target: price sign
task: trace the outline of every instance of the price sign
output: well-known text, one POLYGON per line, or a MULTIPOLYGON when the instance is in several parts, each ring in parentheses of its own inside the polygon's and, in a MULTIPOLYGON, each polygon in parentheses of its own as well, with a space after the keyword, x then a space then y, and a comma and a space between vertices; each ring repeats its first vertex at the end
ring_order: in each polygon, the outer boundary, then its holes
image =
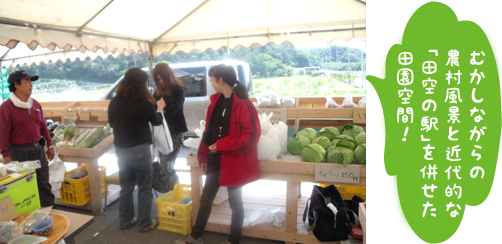
POLYGON ((278 123, 280 121, 287 123, 287 109, 283 108, 258 108, 257 110, 258 114, 260 114, 265 113, 266 115, 270 115, 268 114, 273 113, 272 117, 270 118, 270 122, 274 124, 274 123, 278 123))
POLYGON ((366 109, 364 108, 354 108, 353 121, 354 123, 365 124, 366 124, 366 109))
POLYGON ((108 121, 108 110, 109 109, 105 108, 101 110, 99 110, 98 115, 98 121, 108 121))
POLYGON ((0 200, 0 221, 8 221, 16 218, 19 216, 12 200, 10 196, 6 196, 5 198, 1 199, 0 200))
POLYGON ((315 181, 320 182, 332 182, 349 183, 353 183, 358 184, 360 180, 360 167, 352 165, 349 165, 345 167, 342 165, 330 164, 324 163, 320 163, 315 165, 315 181))
POLYGON ((89 111, 86 107, 85 109, 81 109, 79 110, 80 120, 85 121, 89 121, 90 119, 90 109, 89 111))
POLYGON ((69 108, 70 109, 66 109, 63 113, 63 119, 69 119, 76 120, 78 118, 77 114, 77 110, 76 110, 69 108))

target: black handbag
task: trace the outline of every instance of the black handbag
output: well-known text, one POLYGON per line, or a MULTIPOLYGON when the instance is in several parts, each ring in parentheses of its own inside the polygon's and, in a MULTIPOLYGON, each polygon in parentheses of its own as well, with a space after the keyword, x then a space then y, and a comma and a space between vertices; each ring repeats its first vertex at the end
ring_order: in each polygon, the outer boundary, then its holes
POLYGON ((152 165, 152 187, 157 191, 163 193, 165 193, 172 190, 174 186, 170 184, 170 178, 173 177, 171 174, 161 167, 160 163, 158 161, 154 161, 152 165))
POLYGON ((350 232, 349 225, 350 217, 349 219, 348 211, 349 211, 336 187, 332 185, 325 187, 314 185, 314 186, 311 196, 307 201, 307 202, 303 217, 303 221, 305 224, 308 216, 309 227, 306 228, 313 233, 319 241, 336 241, 347 240, 350 232))

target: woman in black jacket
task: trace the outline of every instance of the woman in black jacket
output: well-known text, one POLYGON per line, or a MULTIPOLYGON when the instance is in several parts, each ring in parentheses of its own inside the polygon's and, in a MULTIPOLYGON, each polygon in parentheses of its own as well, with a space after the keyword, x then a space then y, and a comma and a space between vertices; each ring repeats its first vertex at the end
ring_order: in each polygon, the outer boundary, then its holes
POLYGON ((162 109, 156 109, 154 103, 160 108, 165 106, 164 100, 160 100, 157 104, 154 98, 148 91, 146 83, 149 77, 147 73, 143 71, 139 68, 135 67, 128 70, 117 88, 117 95, 111 99, 108 110, 109 123, 113 130, 115 148, 118 160, 119 176, 121 190, 119 202, 120 202, 119 210, 120 228, 125 229, 130 227, 138 221, 138 229, 143 232, 153 229, 158 223, 158 221, 150 218, 153 199, 151 171, 152 157, 150 147, 152 143, 152 137, 149 124, 156 125, 160 125, 163 123, 161 114, 162 109), (133 195, 136 182, 138 186, 138 216, 136 219, 133 199, 133 195))
POLYGON ((155 82, 155 85, 157 89, 154 95, 156 100, 163 98, 166 104, 164 108, 164 115, 170 131, 173 143, 173 150, 169 155, 164 155, 160 152, 159 152, 160 163, 164 169, 166 169, 170 176, 169 186, 169 190, 173 189, 174 185, 178 183, 178 177, 174 169, 174 164, 182 146, 183 138, 183 133, 188 130, 183 112, 183 107, 185 99, 185 88, 180 80, 175 76, 174 72, 167 63, 161 62, 156 65, 152 72, 152 76, 155 82))

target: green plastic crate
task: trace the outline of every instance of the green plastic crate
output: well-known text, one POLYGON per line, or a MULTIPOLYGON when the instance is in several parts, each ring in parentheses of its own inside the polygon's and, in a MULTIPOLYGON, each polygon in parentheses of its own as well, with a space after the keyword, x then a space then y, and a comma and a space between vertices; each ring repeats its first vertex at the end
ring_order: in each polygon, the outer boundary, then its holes
POLYGON ((10 177, 1 181, 0 182, 0 199, 10 196, 16 209, 18 214, 29 213, 37 209, 41 208, 36 177, 36 174, 34 170, 20 173, 18 174, 22 175, 16 178, 10 177))

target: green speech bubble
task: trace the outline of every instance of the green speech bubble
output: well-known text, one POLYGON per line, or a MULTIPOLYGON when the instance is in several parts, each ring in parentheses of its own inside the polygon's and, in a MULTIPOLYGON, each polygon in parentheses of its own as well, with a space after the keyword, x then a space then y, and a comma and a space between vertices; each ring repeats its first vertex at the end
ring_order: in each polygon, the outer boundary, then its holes
POLYGON ((401 206, 408 223, 419 238, 430 243, 443 242, 451 237, 460 225, 466 205, 474 206, 480 204, 487 198, 493 182, 498 154, 501 128, 500 83, 494 55, 488 39, 482 29, 471 21, 459 21, 453 11, 442 3, 432 2, 424 5, 415 12, 407 24, 401 44, 394 45, 388 53, 386 64, 386 79, 367 76, 377 92, 383 108, 386 134, 385 153, 385 166, 388 174, 397 176, 398 192, 401 206))

